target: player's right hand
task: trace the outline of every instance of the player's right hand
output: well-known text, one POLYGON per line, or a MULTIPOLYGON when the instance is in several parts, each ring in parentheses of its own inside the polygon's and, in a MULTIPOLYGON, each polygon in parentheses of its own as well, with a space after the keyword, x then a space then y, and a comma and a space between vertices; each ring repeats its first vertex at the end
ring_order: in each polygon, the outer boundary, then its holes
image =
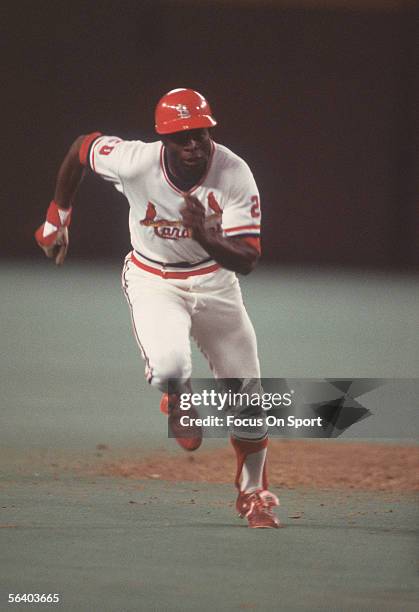
POLYGON ((46 220, 35 232, 35 238, 38 244, 42 249, 48 258, 55 259, 55 262, 58 266, 63 264, 67 253, 69 242, 68 228, 71 218, 71 209, 60 209, 53 200, 48 208, 46 220))
POLYGON ((67 253, 69 242, 68 228, 66 227, 61 228, 55 233, 56 235, 54 240, 48 245, 42 243, 42 234, 45 224, 42 224, 34 234, 38 244, 48 258, 55 259, 55 262, 58 266, 63 264, 67 253), (37 239, 41 234, 41 240, 37 239))

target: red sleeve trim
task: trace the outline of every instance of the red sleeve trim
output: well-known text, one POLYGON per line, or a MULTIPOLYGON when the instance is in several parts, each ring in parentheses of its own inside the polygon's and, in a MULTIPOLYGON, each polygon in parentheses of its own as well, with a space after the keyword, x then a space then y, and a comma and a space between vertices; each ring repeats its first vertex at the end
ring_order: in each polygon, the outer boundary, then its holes
POLYGON ((95 132, 85 136, 80 148, 79 153, 79 157, 80 163, 84 166, 89 166, 88 157, 89 151, 92 144, 99 136, 103 136, 101 132, 95 132))
POLYGON ((249 237, 243 237, 242 240, 248 244, 256 250, 259 254, 260 256, 261 252, 261 245, 260 238, 256 237, 252 237, 248 236, 249 237))

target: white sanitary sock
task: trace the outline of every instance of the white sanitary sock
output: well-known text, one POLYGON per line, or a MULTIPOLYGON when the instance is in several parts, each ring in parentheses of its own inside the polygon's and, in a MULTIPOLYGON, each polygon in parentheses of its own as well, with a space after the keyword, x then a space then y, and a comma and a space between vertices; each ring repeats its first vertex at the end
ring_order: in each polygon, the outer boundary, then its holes
POLYGON ((263 488, 263 469, 266 458, 267 449, 264 448, 257 452, 247 454, 242 469, 240 487, 242 491, 249 493, 263 488))

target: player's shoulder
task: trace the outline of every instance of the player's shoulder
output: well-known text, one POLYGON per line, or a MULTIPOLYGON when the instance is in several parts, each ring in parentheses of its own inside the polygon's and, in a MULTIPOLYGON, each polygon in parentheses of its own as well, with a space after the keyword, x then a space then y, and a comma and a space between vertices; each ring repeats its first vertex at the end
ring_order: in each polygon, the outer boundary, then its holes
POLYGON ((226 177, 230 177, 230 180, 241 180, 244 178, 253 178, 252 172, 247 162, 243 158, 224 145, 218 143, 214 143, 214 164, 218 173, 224 174, 226 177))
POLYGON ((133 152, 146 151, 151 151, 159 148, 160 141, 146 142, 139 139, 129 139, 121 138, 120 136, 103 134, 98 132, 84 137, 86 140, 90 140, 89 144, 97 148, 103 148, 107 150, 117 150, 121 152, 129 151, 133 152))
POLYGON ((136 140, 119 139, 118 146, 120 153, 133 155, 152 154, 160 151, 159 141, 151 142, 146 142, 138 139, 136 140))
POLYGON ((250 170, 249 164, 239 155, 224 145, 214 141, 214 160, 217 165, 230 171, 243 172, 249 172, 250 170))
POLYGON ((129 175, 133 172, 137 172, 147 168, 159 159, 160 147, 159 142, 145 142, 141 140, 133 140, 119 139, 114 146, 118 158, 120 175, 129 175))
POLYGON ((226 146, 222 144, 214 142, 214 154, 217 159, 222 163, 231 167, 248 167, 247 162, 241 157, 226 146))

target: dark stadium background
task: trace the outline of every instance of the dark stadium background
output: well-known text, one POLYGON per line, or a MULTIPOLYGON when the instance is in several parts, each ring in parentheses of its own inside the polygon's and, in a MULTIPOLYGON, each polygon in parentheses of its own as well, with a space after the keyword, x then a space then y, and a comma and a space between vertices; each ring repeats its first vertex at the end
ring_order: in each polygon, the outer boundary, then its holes
MULTIPOLYGON (((301 2, 173 2, 127 0, 122 2, 2 2, 3 92, 1 165, 2 219, 0 226, 0 255, 4 258, 42 258, 33 241, 33 229, 40 224, 52 195, 56 171, 70 143, 79 134, 97 130, 130 138, 153 139, 153 109, 161 94, 178 85, 196 88, 209 98, 219 122, 213 137, 245 158, 253 170, 261 191, 264 215, 263 247, 265 260, 280 263, 321 264, 414 270, 419 262, 418 215, 419 167, 418 133, 419 81, 418 58, 419 22, 416 3, 385 0, 301 2)), ((92 177, 83 185, 73 223, 71 258, 102 258, 120 260, 129 248, 126 204, 113 188, 92 177)))

